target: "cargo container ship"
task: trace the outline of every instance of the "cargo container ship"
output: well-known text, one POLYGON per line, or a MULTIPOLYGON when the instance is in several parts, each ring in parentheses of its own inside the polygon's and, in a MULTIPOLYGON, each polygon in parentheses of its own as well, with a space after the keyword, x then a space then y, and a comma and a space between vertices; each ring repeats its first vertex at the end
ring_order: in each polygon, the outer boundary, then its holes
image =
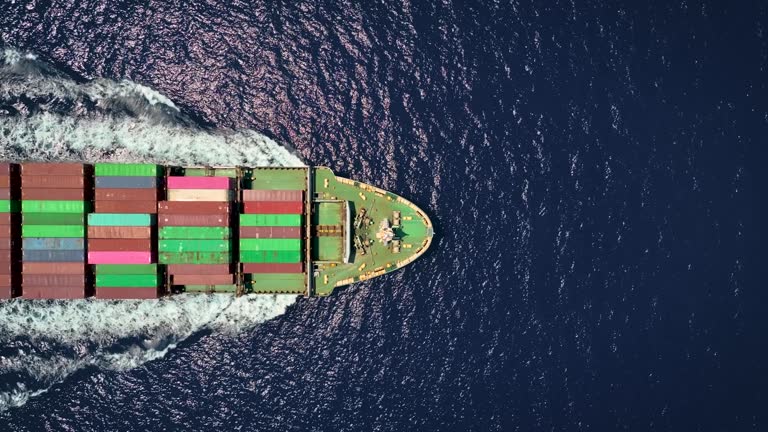
POLYGON ((104 299, 147 299, 180 293, 285 294, 326 297, 337 287, 383 275, 411 263, 428 249, 433 236, 433 226, 428 216, 408 200, 377 187, 339 177, 326 167, 277 168, 221 167, 181 167, 150 164, 0 163, 0 298, 55 299, 99 298, 104 299))

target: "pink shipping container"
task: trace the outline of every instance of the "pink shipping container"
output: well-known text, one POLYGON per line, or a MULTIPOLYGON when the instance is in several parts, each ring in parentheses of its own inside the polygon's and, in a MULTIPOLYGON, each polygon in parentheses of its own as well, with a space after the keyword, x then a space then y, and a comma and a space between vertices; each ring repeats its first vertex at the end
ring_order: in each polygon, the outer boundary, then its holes
POLYGON ((175 176, 167 178, 167 189, 230 189, 231 185, 231 179, 228 177, 182 177, 175 176))
POLYGON ((152 256, 151 252, 121 251, 92 251, 88 253, 88 264, 148 264, 152 263, 152 256))

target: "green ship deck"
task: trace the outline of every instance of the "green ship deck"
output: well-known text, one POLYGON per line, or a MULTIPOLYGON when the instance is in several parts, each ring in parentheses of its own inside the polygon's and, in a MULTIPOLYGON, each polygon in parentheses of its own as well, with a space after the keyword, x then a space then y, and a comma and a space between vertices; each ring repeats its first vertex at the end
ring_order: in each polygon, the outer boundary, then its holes
POLYGON ((311 180, 313 196, 310 213, 311 223, 310 257, 313 268, 312 294, 322 296, 331 294, 334 288, 379 276, 398 269, 410 263, 424 253, 430 245, 434 233, 432 223, 425 213, 409 201, 392 193, 370 185, 335 176, 329 168, 317 167, 311 180))

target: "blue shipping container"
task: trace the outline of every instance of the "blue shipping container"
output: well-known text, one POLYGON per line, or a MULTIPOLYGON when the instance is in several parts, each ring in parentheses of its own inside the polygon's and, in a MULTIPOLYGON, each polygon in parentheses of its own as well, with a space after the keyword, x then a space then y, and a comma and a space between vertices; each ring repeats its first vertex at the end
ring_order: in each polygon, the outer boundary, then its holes
POLYGON ((82 238, 22 238, 22 247, 26 250, 78 250, 82 251, 85 247, 85 240, 82 238))
POLYGON ((22 250, 22 259, 26 262, 85 262, 85 255, 84 250, 22 250))
POLYGON ((123 188, 136 189, 155 188, 157 185, 157 177, 137 177, 123 176, 125 177, 117 176, 113 177, 97 176, 95 179, 95 188, 123 188))

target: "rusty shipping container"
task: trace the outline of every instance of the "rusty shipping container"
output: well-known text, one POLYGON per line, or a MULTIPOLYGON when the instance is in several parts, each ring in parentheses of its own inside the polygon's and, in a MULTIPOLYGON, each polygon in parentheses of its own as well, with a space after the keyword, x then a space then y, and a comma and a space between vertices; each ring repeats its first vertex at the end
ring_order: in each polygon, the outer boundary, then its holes
POLYGON ((243 273, 303 273, 303 263, 299 262, 300 263, 242 263, 242 269, 243 273))
POLYGON ((174 285, 215 285, 234 284, 234 274, 205 275, 195 274, 190 274, 184 275, 176 274, 171 276, 171 283, 174 285))
POLYGON ((21 190, 21 198, 24 200, 73 200, 80 201, 85 200, 87 196, 85 190, 81 188, 77 189, 64 189, 42 188, 30 188, 21 190))
POLYGON ((141 189, 135 188, 131 189, 109 188, 96 188, 94 194, 94 200, 99 201, 152 201, 157 202, 158 193, 157 189, 153 188, 149 189, 141 189))
POLYGON ((15 273, 17 266, 13 266, 15 265, 9 261, 0 261, 0 274, 7 275, 11 275, 9 274, 15 273))
POLYGON ((0 175, 0 188, 9 189, 11 184, 11 179, 9 175, 0 175))
POLYGON ((40 286, 22 286, 22 297, 28 299, 80 299, 85 298, 85 286, 72 286, 68 287, 62 286, 58 287, 40 286))
POLYGON ((97 201, 95 203, 95 211, 98 213, 156 213, 157 209, 157 201, 97 201))
POLYGON ((296 201, 303 202, 303 190, 242 190, 242 201, 296 201))
MULTIPOLYGON (((0 224, 0 238, 15 238, 19 236, 20 228, 20 224, 0 224)), ((17 218, 13 218, 10 220, 20 220, 17 218)))
POLYGON ((28 275, 48 274, 69 275, 81 275, 85 273, 86 268, 84 263, 76 262, 26 262, 22 264, 22 273, 28 275))
POLYGON ((152 299, 160 297, 158 288, 152 287, 98 287, 96 290, 95 297, 101 299, 152 299))
POLYGON ((91 239, 99 238, 106 239, 151 239, 152 237, 151 227, 119 227, 97 226, 88 226, 88 238, 91 239))
POLYGON ((160 227, 165 226, 211 226, 224 227, 229 226, 229 215, 216 215, 176 214, 164 214, 158 216, 158 224, 160 227))
POLYGON ((241 226, 239 231, 241 239, 252 238, 290 238, 294 239, 302 237, 303 229, 302 227, 263 227, 241 226))
POLYGON ((25 274, 22 275, 22 286, 45 286, 55 288, 59 286, 65 287, 76 286, 85 286, 85 274, 25 274))
POLYGON ((223 202, 200 202, 178 201, 160 201, 157 206, 158 214, 200 214, 205 215, 230 213, 232 204, 223 202))
POLYGON ((0 213, 0 225, 18 225, 21 218, 19 213, 0 213))
POLYGON ((22 163, 20 166, 22 176, 81 176, 86 173, 86 166, 81 163, 22 163))
POLYGON ((85 185, 85 180, 83 176, 22 176, 21 184, 23 189, 41 188, 54 189, 82 189, 85 185))
POLYGON ((227 274, 231 273, 231 266, 228 264, 171 264, 167 265, 167 274, 176 275, 214 275, 227 274))
POLYGON ((102 239, 98 238, 88 238, 88 251, 151 251, 153 244, 152 240, 148 238, 106 238, 102 239))

